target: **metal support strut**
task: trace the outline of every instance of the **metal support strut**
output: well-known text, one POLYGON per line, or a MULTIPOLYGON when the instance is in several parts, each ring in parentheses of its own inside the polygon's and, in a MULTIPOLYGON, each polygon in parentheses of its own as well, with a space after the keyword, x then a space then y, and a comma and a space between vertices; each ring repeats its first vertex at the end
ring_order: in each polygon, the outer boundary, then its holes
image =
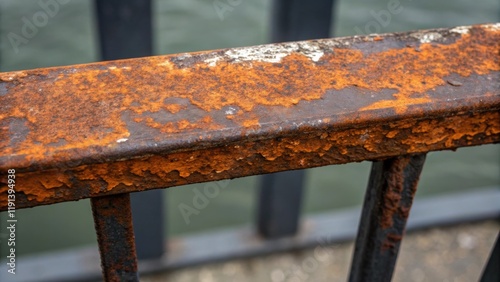
POLYGON ((392 276, 404 230, 415 193, 420 174, 425 160, 425 153, 420 155, 396 157, 373 163, 359 226, 349 280, 350 282, 365 281, 390 281, 392 276))
POLYGON ((137 262, 130 204, 130 195, 127 193, 100 197, 92 198, 91 203, 98 243, 104 280, 107 281, 128 281, 132 282, 139 281, 137 267, 137 262))

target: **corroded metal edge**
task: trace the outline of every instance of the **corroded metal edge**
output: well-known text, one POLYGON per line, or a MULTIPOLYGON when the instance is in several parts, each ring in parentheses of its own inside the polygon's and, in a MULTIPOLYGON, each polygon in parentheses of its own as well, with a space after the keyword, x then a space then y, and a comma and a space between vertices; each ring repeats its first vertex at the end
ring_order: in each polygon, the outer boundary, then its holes
MULTIPOLYGON (((279 44, 129 60, 0 74, 0 137, 0 160, 0 178, 6 168, 17 168, 17 204, 19 208, 92 197, 294 169, 383 158, 399 155, 500 142, 500 96, 498 84, 500 77, 500 59, 498 55, 500 24, 489 24, 469 27, 279 44)), ((0 210, 6 210, 6 196, 0 199, 0 210)), ((8 192, 2 179, 0 196, 8 192)))
POLYGON ((500 59, 498 55, 499 24, 382 35, 286 43, 166 56, 162 56, 84 65, 6 73, 0 73, 0 137, 0 172, 11 167, 23 172, 56 168, 61 169, 102 162, 110 162, 166 152, 172 152, 221 145, 228 141, 247 139, 265 139, 318 126, 337 127, 341 123, 365 123, 382 117, 418 114, 436 109, 436 103, 442 103, 440 108, 445 111, 460 105, 462 98, 472 99, 471 94, 498 104, 498 87, 493 86, 500 76, 500 59), (477 88, 484 83, 489 87, 477 88))
MULTIPOLYGON (((431 119, 414 119, 375 124, 368 124, 364 127, 331 132, 323 130, 292 137, 277 138, 266 140, 229 143, 223 146, 162 155, 149 156, 139 159, 92 165, 86 165, 62 171, 56 169, 38 172, 21 173, 17 175, 17 208, 22 208, 105 195, 139 191, 156 188, 163 188, 181 185, 296 169, 301 169, 334 164, 382 159, 394 156, 500 142, 500 112, 496 110, 491 112, 473 113, 469 112, 461 115, 431 119)), ((7 203, 0 198, 1 211, 7 209, 7 203)))

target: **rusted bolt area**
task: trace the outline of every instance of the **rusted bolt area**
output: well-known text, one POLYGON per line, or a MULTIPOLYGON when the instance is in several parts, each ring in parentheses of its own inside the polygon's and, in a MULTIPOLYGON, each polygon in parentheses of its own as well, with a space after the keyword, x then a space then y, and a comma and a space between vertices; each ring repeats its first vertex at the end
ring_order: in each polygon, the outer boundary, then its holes
MULTIPOLYGON (((500 95, 497 82, 500 78, 500 59, 498 53, 500 24, 382 35, 298 42, 108 62, 84 65, 6 73, 0 73, 0 177, 9 168, 17 168, 19 207, 25 207, 110 194, 162 187, 292 169, 381 158, 405 154, 500 142, 500 95)), ((6 197, 0 197, 0 210, 6 209, 6 197)), ((6 193, 8 187, 1 182, 0 195, 6 193)))

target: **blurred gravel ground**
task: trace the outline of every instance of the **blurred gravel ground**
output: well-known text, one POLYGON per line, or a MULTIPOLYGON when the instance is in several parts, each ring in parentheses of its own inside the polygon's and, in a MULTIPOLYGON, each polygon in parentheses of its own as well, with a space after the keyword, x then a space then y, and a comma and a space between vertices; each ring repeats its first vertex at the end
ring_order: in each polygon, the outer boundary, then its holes
MULTIPOLYGON (((488 221, 480 223, 465 224, 448 227, 443 227, 410 233, 404 238, 400 252, 393 281, 398 282, 414 281, 418 282, 429 281, 469 282, 478 280, 486 263, 500 228, 500 222, 494 221, 488 221)), ((266 282, 335 281, 346 281, 351 260, 353 242, 336 245, 325 248, 331 252, 323 252, 313 249, 291 253, 277 254, 265 257, 192 267, 171 272, 143 277, 140 281, 147 282, 157 282, 161 281, 178 282, 198 281, 203 282, 224 282, 229 281, 248 282, 253 281, 266 282)))

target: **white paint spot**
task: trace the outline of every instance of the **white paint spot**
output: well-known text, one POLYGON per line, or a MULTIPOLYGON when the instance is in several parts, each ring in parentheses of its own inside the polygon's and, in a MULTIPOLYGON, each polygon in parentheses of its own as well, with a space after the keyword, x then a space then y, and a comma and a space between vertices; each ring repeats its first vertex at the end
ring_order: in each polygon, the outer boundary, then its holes
POLYGON ((245 48, 240 48, 228 50, 225 54, 228 58, 236 62, 251 61, 257 61, 275 63, 279 63, 285 57, 294 52, 300 53, 308 57, 312 60, 316 62, 322 57, 324 53, 317 44, 312 44, 307 41, 305 42, 294 42, 282 44, 270 45, 263 45, 245 48))
POLYGON ((129 138, 123 138, 119 139, 115 142, 120 143, 121 143, 129 140, 127 139, 129 138))
POLYGON ((488 29, 492 31, 500 31, 500 23, 496 23, 492 24, 488 24, 484 25, 485 29, 488 29))
POLYGON ((205 63, 212 67, 216 66, 217 62, 223 59, 219 56, 214 56, 214 57, 204 60, 205 63))
POLYGON ((434 41, 442 37, 442 35, 438 33, 434 32, 428 33, 422 33, 419 32, 411 34, 413 37, 419 39, 420 43, 429 43, 434 41))
POLYGON ((293 53, 301 54, 307 57, 314 62, 318 62, 324 54, 325 50, 331 50, 335 47, 348 45, 346 43, 341 41, 328 39, 329 40, 319 40, 311 41, 293 42, 278 44, 261 45, 249 47, 236 48, 225 50, 223 54, 214 53, 211 57, 204 60, 204 62, 210 66, 215 66, 220 61, 234 62, 236 63, 257 61, 260 62, 279 63, 285 57, 293 53))
POLYGON ((313 120, 309 122, 308 121, 309 125, 313 126, 317 126, 322 124, 324 122, 320 119, 316 119, 318 120, 313 120))
POLYGON ((469 26, 458 26, 460 27, 456 27, 450 30, 450 32, 452 32, 462 34, 467 34, 469 31, 471 27, 469 26))
POLYGON ((163 66, 167 67, 172 68, 172 63, 168 60, 167 60, 159 64, 157 65, 159 66, 163 66))
MULTIPOLYGON (((119 67, 115 66, 111 66, 107 68, 110 70, 115 70, 119 67)), ((128 66, 124 66, 126 67, 121 67, 120 69, 130 70, 132 68, 128 66)))
POLYGON ((237 111, 238 110, 233 107, 229 107, 228 110, 225 111, 225 114, 228 115, 232 115, 236 113, 237 111))

